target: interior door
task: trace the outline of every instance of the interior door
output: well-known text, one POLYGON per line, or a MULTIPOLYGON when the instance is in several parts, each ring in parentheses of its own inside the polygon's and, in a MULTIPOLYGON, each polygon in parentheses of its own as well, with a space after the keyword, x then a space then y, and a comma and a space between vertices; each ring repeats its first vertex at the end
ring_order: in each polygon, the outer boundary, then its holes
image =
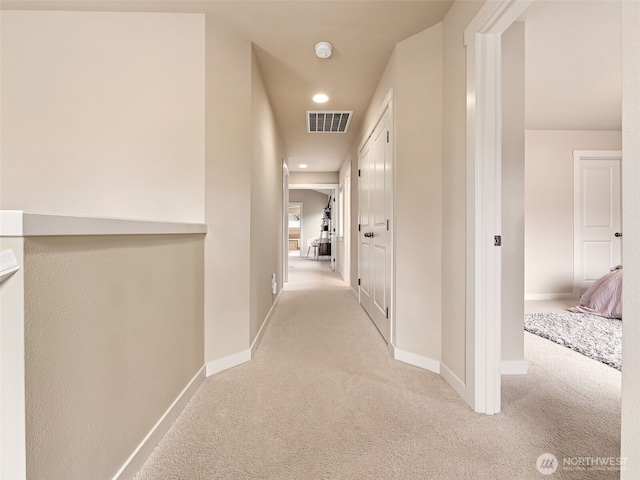
POLYGON ((361 152, 359 162, 359 187, 360 201, 359 205, 360 211, 359 232, 359 299, 361 304, 370 317, 372 317, 372 298, 373 300, 372 288, 373 280, 371 272, 372 246, 372 239, 369 233, 373 230, 372 222, 370 212, 371 166, 371 139, 369 139, 361 152))
POLYGON ((577 175, 576 180, 576 221, 575 232, 576 240, 575 251, 575 289, 581 293, 613 267, 621 263, 621 195, 620 158, 603 158, 595 152, 590 156, 584 152, 576 162, 577 175))
POLYGON ((362 151, 360 184, 361 192, 360 251, 361 259, 361 303, 386 341, 390 339, 389 311, 391 294, 391 244, 390 225, 392 208, 393 150, 391 141, 392 123, 392 112, 388 107, 362 151))

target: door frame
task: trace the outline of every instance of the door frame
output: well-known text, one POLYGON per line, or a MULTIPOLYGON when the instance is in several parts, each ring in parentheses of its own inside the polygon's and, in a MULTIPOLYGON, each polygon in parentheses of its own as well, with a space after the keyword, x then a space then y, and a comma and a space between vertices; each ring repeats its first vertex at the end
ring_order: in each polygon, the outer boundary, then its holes
MULTIPOLYGON (((573 231, 574 235, 574 259, 573 292, 574 296, 579 297, 584 289, 579 286, 580 274, 583 268, 580 244, 582 239, 580 233, 580 223, 582 183, 580 172, 580 168, 582 160, 610 160, 619 162, 620 175, 619 184, 622 189, 622 150, 573 150, 574 166, 574 227, 573 231)), ((620 228, 622 228, 622 208, 620 208, 620 228)))
MULTIPOLYGON (((331 190, 332 202, 336 197, 337 191, 339 186, 336 182, 329 184, 289 184, 289 190, 331 190)), ((331 236, 333 243, 331 247, 331 268, 335 271, 337 264, 337 258, 336 247, 337 243, 335 234, 331 236)), ((335 225, 334 212, 335 209, 332 204, 332 225, 335 225)))
POLYGON ((467 187, 466 289, 467 293, 466 334, 465 399, 476 412, 490 414, 500 413, 501 407, 501 249, 494 245, 497 236, 501 236, 501 179, 502 133, 501 36, 522 14, 534 0, 503 0, 499 3, 488 2, 480 10, 464 31, 467 65, 467 129, 466 133, 467 187))
POLYGON ((338 218, 339 225, 342 225, 342 230, 337 233, 338 242, 342 242, 342 258, 338 257, 338 263, 340 272, 345 282, 350 283, 351 257, 351 168, 351 164, 348 164, 344 172, 343 181, 338 188, 338 202, 340 202, 340 189, 342 189, 342 204, 338 206, 339 215, 338 218), (342 215, 340 218, 340 211, 342 215))
POLYGON ((289 269, 288 254, 288 216, 289 194, 289 171, 287 163, 285 159, 282 160, 283 181, 283 185, 282 200, 283 198, 282 211, 283 218, 282 225, 282 253, 283 275, 283 285, 288 282, 288 273, 289 269))

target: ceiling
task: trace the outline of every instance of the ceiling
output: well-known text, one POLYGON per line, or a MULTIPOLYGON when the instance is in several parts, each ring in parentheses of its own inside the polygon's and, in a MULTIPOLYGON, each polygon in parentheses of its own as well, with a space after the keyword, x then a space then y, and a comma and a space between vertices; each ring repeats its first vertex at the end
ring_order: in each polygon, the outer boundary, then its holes
MULTIPOLYGON (((244 1, 240 0, 2 0, 2 9, 82 10, 89 11, 138 11, 206 13, 253 43, 283 141, 290 171, 301 171, 299 164, 308 164, 308 171, 337 171, 358 134, 365 111, 395 44, 440 22, 454 1, 419 0, 411 1, 355 0, 351 1, 279 0, 244 1), (354 110, 348 133, 343 134, 306 133, 306 110, 354 110), (328 41, 335 47, 329 59, 318 59, 314 53, 314 45, 320 41, 328 41), (329 94, 329 102, 322 105, 314 104, 310 97, 319 92, 329 94)), ((554 129, 613 130, 620 129, 621 118, 620 41, 619 1, 537 1, 525 12, 526 48, 526 128, 531 129, 554 129)))
POLYGON ((142 0, 2 0, 2 9, 76 10, 93 11, 139 11, 205 13, 212 15, 219 22, 253 43, 266 87, 283 140, 290 171, 302 171, 298 165, 308 164, 306 171, 338 171, 359 131, 365 111, 396 43, 439 23, 452 5, 453 0, 389 1, 374 0, 340 1, 299 0, 295 1, 142 0), (306 110, 353 110, 353 116, 347 133, 306 133, 306 110), (334 47, 331 58, 321 60, 315 56, 314 47, 318 41, 329 41, 334 47), (326 93, 331 99, 323 105, 314 104, 311 97, 318 92, 326 93))
POLYGON ((536 130, 620 130, 622 113, 621 96, 621 54, 620 1, 535 1, 522 16, 525 23, 525 94, 526 128, 536 130))

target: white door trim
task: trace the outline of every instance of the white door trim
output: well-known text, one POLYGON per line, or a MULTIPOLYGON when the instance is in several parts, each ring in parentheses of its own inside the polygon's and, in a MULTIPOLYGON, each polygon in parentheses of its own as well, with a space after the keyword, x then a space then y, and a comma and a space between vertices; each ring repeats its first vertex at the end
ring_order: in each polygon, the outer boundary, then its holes
MULTIPOLYGON (((580 175, 581 160, 614 160, 620 162, 620 173, 622 174, 621 168, 622 150, 573 150, 574 166, 574 285, 573 292, 574 296, 579 297, 583 291, 579 285, 582 274, 582 252, 580 247, 581 239, 580 229, 581 221, 580 217, 581 209, 582 182, 580 175)), ((620 186, 623 181, 620 177, 620 186)))
POLYGON ((351 164, 349 164, 345 170, 343 184, 343 201, 344 203, 342 208, 343 218, 338 220, 343 224, 343 249, 344 253, 343 258, 339 260, 343 266, 343 273, 344 281, 351 287, 351 164))
POLYGON ((494 414, 501 411, 501 260, 500 249, 494 246, 494 236, 501 235, 501 148, 502 140, 501 107, 501 36, 507 28, 521 16, 533 0, 503 0, 498 4, 491 2, 484 5, 463 33, 467 52, 467 267, 466 368, 466 400, 476 412, 494 414))
POLYGON ((282 210, 282 216, 283 220, 282 225, 282 247, 283 285, 288 282, 288 215, 289 193, 289 170, 286 162, 283 158, 282 164, 283 186, 282 201, 283 199, 282 210))

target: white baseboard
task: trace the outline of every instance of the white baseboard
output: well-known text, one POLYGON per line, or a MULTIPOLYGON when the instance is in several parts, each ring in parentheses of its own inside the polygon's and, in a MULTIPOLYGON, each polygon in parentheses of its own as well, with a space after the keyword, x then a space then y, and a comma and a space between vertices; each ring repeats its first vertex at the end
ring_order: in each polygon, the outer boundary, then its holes
POLYGON ((554 300, 575 299, 579 299, 580 295, 575 293, 548 293, 546 294, 525 294, 525 301, 538 300, 554 300))
POLYGON ((420 355, 402 350, 390 344, 394 359, 435 373, 440 374, 440 362, 420 355))
POLYGON ((358 300, 359 300, 358 292, 355 288, 351 287, 350 290, 353 295, 357 301, 358 300))
POLYGON ((523 360, 521 361, 501 361, 501 375, 523 375, 528 373, 528 362, 523 360))
POLYGON ((440 365, 440 373, 442 377, 458 394, 461 398, 465 399, 467 394, 466 390, 466 386, 445 364, 441 362, 440 365))
POLYGON ((244 350, 213 361, 206 364, 206 376, 208 377, 228 369, 247 362, 251 360, 251 348, 244 350))
POLYGON ((250 348, 213 361, 206 364, 206 377, 208 377, 234 367, 250 361, 255 354, 274 312, 282 291, 281 289, 274 302, 250 348))
POLYGON ((282 290, 280 290, 267 315, 256 337, 252 343, 250 350, 251 350, 251 359, 255 354, 263 336, 279 301, 282 290))
POLYGON ((196 374, 182 391, 149 432, 127 460, 115 475, 112 480, 132 479, 139 470, 160 441, 167 432, 183 409, 205 379, 205 367, 203 366, 196 374))

